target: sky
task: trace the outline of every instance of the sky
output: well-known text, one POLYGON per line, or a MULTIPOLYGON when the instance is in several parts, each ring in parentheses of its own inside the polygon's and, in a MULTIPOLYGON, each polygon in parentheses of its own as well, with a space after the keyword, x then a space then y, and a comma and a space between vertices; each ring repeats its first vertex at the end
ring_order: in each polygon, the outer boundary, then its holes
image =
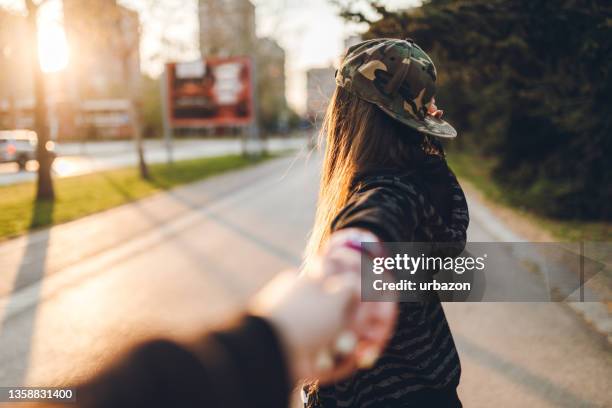
MULTIPOLYGON (((344 49, 344 38, 363 31, 365 27, 354 24, 348 24, 337 15, 337 10, 329 0, 251 0, 256 7, 257 36, 262 37, 272 37, 285 49, 286 55, 287 98, 290 105, 298 111, 303 111, 305 104, 305 73, 308 68, 329 66, 335 62, 344 49)), ((143 29, 140 51, 143 71, 157 77, 163 68, 163 63, 168 60, 185 61, 193 60, 199 57, 198 36, 197 0, 119 0, 119 3, 139 11, 143 29)), ((61 0, 48 0, 39 16, 39 23, 43 31, 39 37, 41 44, 41 56, 44 70, 51 71, 61 69, 69 58, 61 25, 61 0)), ((386 4, 392 8, 405 8, 418 5, 421 0, 386 0, 386 4)), ((0 5, 17 10, 23 10, 23 0, 0 0, 0 5)))

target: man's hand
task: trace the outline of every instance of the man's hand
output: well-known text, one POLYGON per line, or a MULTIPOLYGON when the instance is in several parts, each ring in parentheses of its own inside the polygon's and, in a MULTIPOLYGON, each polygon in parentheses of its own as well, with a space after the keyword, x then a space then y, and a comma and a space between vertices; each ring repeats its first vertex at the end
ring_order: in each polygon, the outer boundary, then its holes
POLYGON ((295 273, 285 273, 278 276, 257 295, 251 309, 253 313, 263 316, 277 328, 285 348, 294 381, 300 378, 318 379, 322 383, 328 383, 346 377, 355 370, 373 365, 392 335, 397 315, 397 304, 390 302, 360 302, 360 267, 361 261, 360 242, 366 241, 377 242, 377 238, 365 230, 347 229, 332 234, 319 259, 298 277, 295 273))

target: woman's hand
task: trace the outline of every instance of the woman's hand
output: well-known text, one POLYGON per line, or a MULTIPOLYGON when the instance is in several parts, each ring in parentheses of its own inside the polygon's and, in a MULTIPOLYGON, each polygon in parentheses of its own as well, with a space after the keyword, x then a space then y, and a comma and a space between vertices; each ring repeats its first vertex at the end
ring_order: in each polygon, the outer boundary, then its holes
POLYGON ((361 254, 358 248, 361 241, 378 241, 367 231, 348 229, 333 234, 316 263, 298 277, 295 273, 288 272, 280 275, 258 293, 251 309, 252 313, 265 317, 278 331, 285 349, 291 373, 294 380, 301 378, 317 378, 323 383, 334 381, 344 377, 356 370, 373 364, 392 334, 397 314, 396 303, 376 303, 360 302, 360 270, 361 254))
MULTIPOLYGON (((358 369, 364 369, 373 366, 393 335, 397 318, 398 311, 397 302, 366 302, 358 301, 355 305, 345 327, 345 333, 351 333, 355 338, 355 347, 351 353, 347 353, 341 358, 336 360, 332 369, 319 375, 320 382, 324 383, 345 376, 358 369)), ((378 238, 369 231, 356 228, 348 228, 336 232, 332 234, 322 253, 323 266, 321 272, 330 276, 342 273, 352 274, 361 277, 361 259, 363 255, 373 257, 383 255, 383 250, 375 245, 369 245, 367 254, 361 244, 364 242, 379 243, 378 238)))

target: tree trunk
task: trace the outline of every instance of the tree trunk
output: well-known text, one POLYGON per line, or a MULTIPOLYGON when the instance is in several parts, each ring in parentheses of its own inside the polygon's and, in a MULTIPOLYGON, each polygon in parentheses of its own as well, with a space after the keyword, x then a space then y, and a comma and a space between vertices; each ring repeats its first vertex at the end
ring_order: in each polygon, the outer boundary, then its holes
POLYGON ((37 23, 37 15, 38 7, 34 4, 32 0, 27 0, 26 3, 28 11, 27 21, 29 34, 31 38, 31 48, 30 46, 32 66, 35 104, 34 111, 34 125, 38 138, 38 142, 36 152, 36 157, 39 164, 38 172, 36 200, 54 200, 54 191, 51 170, 53 159, 52 155, 48 152, 46 147, 49 140, 49 136, 46 100, 46 94, 44 74, 40 65, 38 50, 37 23))
POLYGON ((130 117, 130 121, 132 125, 132 130, 138 157, 138 161, 139 171, 141 178, 148 180, 150 179, 150 174, 145 159, 144 154, 143 137, 142 126, 138 110, 137 111, 136 103, 131 96, 129 102, 130 107, 129 112, 130 117))
POLYGON ((139 85, 134 83, 130 75, 130 60, 133 51, 129 44, 122 44, 123 51, 121 54, 123 79, 127 89, 127 96, 129 103, 129 114, 133 137, 138 158, 138 163, 140 178, 147 180, 151 179, 148 167, 145 160, 143 138, 143 129, 138 106, 139 85))

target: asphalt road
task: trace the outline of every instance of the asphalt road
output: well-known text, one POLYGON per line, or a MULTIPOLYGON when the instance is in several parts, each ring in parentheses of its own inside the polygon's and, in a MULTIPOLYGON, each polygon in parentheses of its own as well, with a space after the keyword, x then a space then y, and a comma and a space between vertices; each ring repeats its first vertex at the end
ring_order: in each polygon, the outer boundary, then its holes
MULTIPOLYGON (((109 141, 107 142, 70 143, 58 144, 56 150, 58 157, 54 162, 52 170, 55 177, 68 177, 117 168, 137 165, 137 159, 133 141, 109 141)), ((188 159, 241 153, 242 146, 240 139, 178 139, 173 142, 172 154, 173 160, 184 160, 188 159)), ((0 185, 6 185, 36 180, 37 161, 32 160, 27 163, 25 171, 20 172, 16 163, 0 163, 0 185)), ((164 142, 160 140, 146 140, 145 145, 145 157, 147 162, 152 163, 167 162, 167 152, 164 142)), ((271 138, 265 142, 270 152, 303 147, 306 142, 304 138, 295 138, 271 138)))
MULTIPOLYGON (((0 386, 64 384, 91 374, 131 343, 157 334, 183 340, 210 326, 228 320, 252 294, 279 270, 298 265, 315 206, 319 159, 302 155, 301 159, 285 158, 215 178, 0 244, 0 386)), ((612 405, 612 358, 603 341, 592 333, 565 305, 556 303, 446 303, 445 308, 458 346, 463 368, 460 395, 466 407, 584 407, 612 405)), ((468 237, 473 241, 495 241, 503 238, 504 227, 478 203, 470 200, 472 219, 468 237)), ((525 280, 538 279, 517 264, 517 277, 525 280)))

